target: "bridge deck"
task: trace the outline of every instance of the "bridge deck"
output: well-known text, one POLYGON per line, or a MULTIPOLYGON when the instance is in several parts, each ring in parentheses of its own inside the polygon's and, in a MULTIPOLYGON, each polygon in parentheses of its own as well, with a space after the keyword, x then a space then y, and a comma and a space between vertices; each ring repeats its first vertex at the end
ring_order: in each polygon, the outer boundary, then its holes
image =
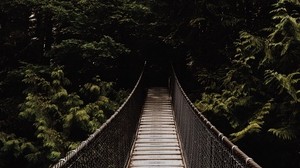
POLYGON ((171 168, 185 168, 182 155, 180 148, 175 125, 171 104, 170 98, 168 94, 168 90, 165 88, 149 88, 141 119, 140 124, 138 131, 137 138, 134 145, 129 164, 129 168, 152 168, 156 167, 171 168))

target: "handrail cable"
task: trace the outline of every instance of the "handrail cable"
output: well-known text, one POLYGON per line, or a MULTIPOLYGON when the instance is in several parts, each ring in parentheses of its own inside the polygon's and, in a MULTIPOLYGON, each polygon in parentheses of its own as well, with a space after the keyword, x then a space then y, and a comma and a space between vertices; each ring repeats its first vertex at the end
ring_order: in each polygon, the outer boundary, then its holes
POLYGON ((172 74, 170 83, 170 87, 175 118, 183 151, 187 167, 191 167, 220 168, 261 168, 253 159, 249 157, 243 152, 235 145, 214 126, 210 123, 206 117, 196 108, 187 96, 179 82, 174 69, 172 65, 172 74))
POLYGON ((63 168, 70 167, 74 168, 81 167, 99 167, 120 168, 125 166, 129 157, 130 151, 136 132, 141 111, 145 96, 144 83, 144 73, 146 62, 145 63, 141 73, 135 86, 125 101, 113 115, 98 129, 92 134, 75 149, 67 153, 67 155, 51 168, 63 168))

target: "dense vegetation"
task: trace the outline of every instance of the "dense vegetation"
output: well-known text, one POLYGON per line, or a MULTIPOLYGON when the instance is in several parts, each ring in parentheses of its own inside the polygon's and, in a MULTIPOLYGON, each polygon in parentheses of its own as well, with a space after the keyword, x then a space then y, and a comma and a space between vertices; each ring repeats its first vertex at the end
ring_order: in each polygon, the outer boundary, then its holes
POLYGON ((138 69, 140 64, 139 53, 140 44, 139 39, 146 35, 136 29, 143 30, 151 12, 144 5, 129 1, 67 0, 1 0, 0 5, 0 90, 0 167, 47 167, 65 155, 69 151, 74 148, 90 134, 94 132, 119 106, 127 95, 126 90, 130 88, 138 76, 138 71, 132 71, 138 69), (127 64, 134 59, 136 64, 127 64))
POLYGON ((296 0, 220 0, 216 1, 200 0, 154 0, 150 1, 116 0, 2 0, 0 4, 0 155, 0 167, 25 167, 47 167, 75 147, 106 120, 120 104, 126 96, 126 89, 130 88, 135 80, 144 59, 161 63, 157 64, 164 67, 167 59, 172 59, 182 79, 189 79, 183 83, 196 105, 214 124, 260 164, 264 167, 300 167, 299 155, 300 149, 300 55, 300 2, 296 0))
MULTIPOLYGON (((172 31, 164 40, 171 45, 181 54, 176 60, 187 63, 185 67, 181 66, 180 72, 187 68, 187 73, 193 74, 194 79, 198 82, 194 85, 186 84, 188 89, 192 90, 191 97, 195 100, 195 104, 221 131, 225 133, 248 154, 264 167, 300 167, 299 157, 300 145, 299 137, 300 133, 300 110, 300 4, 298 0, 275 0, 271 1, 255 0, 250 1, 238 0, 209 1, 205 0, 187 1, 164 1, 159 2, 161 8, 168 9, 167 18, 172 27, 172 31)), ((181 78, 186 78, 186 74, 181 78)))

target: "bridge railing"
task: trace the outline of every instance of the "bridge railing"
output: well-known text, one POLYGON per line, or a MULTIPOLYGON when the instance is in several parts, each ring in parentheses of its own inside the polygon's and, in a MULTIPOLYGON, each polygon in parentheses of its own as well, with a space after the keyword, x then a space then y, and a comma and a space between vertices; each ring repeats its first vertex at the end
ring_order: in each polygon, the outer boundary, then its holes
POLYGON ((179 82, 173 68, 173 74, 171 78, 170 85, 170 89, 172 96, 172 102, 175 115, 175 118, 180 140, 183 153, 187 167, 192 168, 197 168, 201 167, 208 168, 261 168, 258 164, 244 153, 225 136, 212 125, 197 109, 192 103, 187 96, 183 90, 179 82))
POLYGON ((85 141, 82 142, 76 149, 69 152, 66 157, 62 159, 56 164, 51 168, 93 168, 97 167, 102 168, 120 168, 125 167, 129 157, 131 149, 136 133, 138 126, 139 120, 141 113, 143 104, 145 97, 144 76, 143 78, 144 69, 139 78, 137 83, 127 99, 117 111, 95 132, 85 141))

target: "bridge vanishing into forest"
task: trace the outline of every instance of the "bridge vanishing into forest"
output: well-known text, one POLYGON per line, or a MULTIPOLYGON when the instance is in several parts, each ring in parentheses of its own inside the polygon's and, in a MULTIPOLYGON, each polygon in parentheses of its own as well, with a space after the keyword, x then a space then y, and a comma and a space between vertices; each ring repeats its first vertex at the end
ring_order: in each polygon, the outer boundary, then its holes
POLYGON ((84 141, 74 150, 68 152, 67 156, 54 165, 53 168, 158 168, 260 168, 258 164, 244 153, 206 119, 193 105, 183 90, 173 69, 168 88, 158 87, 147 88, 143 70, 134 88, 122 106, 95 132, 85 141, 84 141))

